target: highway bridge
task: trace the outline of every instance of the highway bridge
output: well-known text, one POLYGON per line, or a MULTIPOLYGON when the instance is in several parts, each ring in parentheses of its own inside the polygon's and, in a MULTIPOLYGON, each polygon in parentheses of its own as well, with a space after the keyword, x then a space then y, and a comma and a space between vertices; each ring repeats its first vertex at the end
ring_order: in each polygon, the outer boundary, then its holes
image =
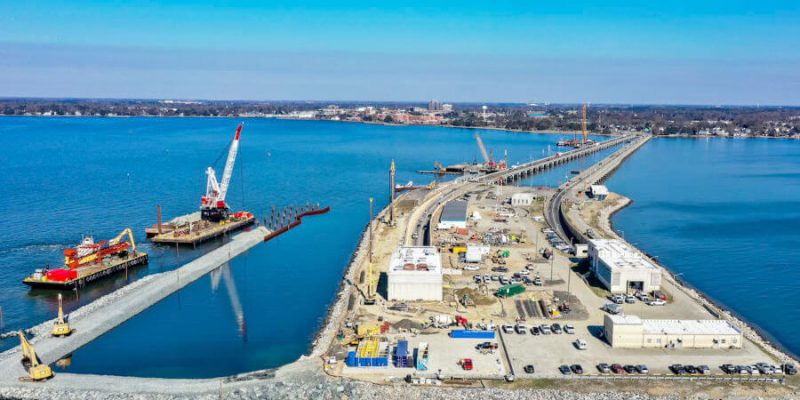
POLYGON ((568 226, 563 215, 562 207, 566 200, 577 200, 578 191, 586 192, 589 186, 602 182, 629 156, 650 140, 651 136, 634 136, 630 142, 622 148, 563 184, 558 188, 555 194, 546 200, 544 216, 546 221, 562 240, 569 242, 575 240, 586 243, 587 239, 584 232, 579 232, 568 226))
POLYGON ((406 245, 426 245, 430 243, 430 231, 433 217, 446 202, 459 197, 481 184, 510 184, 530 177, 563 164, 621 144, 631 142, 640 137, 634 134, 619 137, 583 146, 580 148, 557 154, 502 170, 479 176, 464 176, 456 179, 448 184, 442 185, 432 191, 426 198, 412 213, 406 229, 405 241, 406 245))

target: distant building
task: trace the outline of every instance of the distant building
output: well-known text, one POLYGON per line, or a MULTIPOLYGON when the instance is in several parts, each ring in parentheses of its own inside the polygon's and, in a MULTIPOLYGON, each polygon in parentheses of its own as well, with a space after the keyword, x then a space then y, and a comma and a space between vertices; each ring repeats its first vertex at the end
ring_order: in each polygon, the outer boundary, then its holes
POLYGON ((436 100, 431 100, 428 104, 428 111, 442 111, 442 103, 436 100))
POLYGON ((466 228, 467 212, 468 202, 461 200, 453 200, 445 204, 442 212, 439 224, 437 225, 437 229, 442 229, 444 230, 454 228, 466 228))
POLYGON ((594 239, 589 241, 589 247, 590 267, 595 276, 601 281, 608 290, 614 293, 625 293, 636 290, 646 292, 660 289, 661 271, 657 266, 623 241, 608 239, 594 239))
POLYGON ((633 315, 604 315, 604 336, 613 348, 677 348, 718 349, 741 348, 743 344, 743 335, 740 329, 727 320, 646 320, 633 315))
POLYGON ((387 296, 389 301, 412 301, 417 300, 442 301, 442 286, 443 278, 440 253, 434 246, 401 246, 391 255, 389 268, 387 273, 388 281, 387 296))
POLYGON ((511 205, 514 206, 524 207, 529 206, 532 204, 535 198, 535 195, 531 193, 514 193, 511 198, 511 205))
POLYGON ((590 193, 592 197, 598 200, 602 201, 606 199, 609 193, 607 187, 603 185, 591 185, 590 188, 590 193))
POLYGON ((452 112, 453 110, 453 106, 454 105, 445 103, 441 105, 441 111, 446 112, 452 112))

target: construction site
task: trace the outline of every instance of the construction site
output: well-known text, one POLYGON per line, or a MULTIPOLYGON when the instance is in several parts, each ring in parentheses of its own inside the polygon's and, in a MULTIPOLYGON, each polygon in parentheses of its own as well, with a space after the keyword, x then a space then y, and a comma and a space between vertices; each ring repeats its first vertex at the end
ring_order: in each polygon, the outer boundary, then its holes
MULTIPOLYGON (((492 161, 480 139, 478 143, 486 162, 480 169, 493 172, 475 176, 465 176, 432 189, 408 191, 398 198, 367 228, 365 255, 351 266, 355 290, 342 293, 346 309, 331 328, 337 332, 323 357, 328 374, 377 382, 405 381, 415 384, 442 384, 477 385, 484 379, 511 381, 519 379, 616 375, 607 365, 629 365, 634 375, 674 376, 675 365, 773 365, 772 371, 781 371, 781 354, 770 349, 737 322, 714 310, 694 293, 675 282, 667 271, 655 267, 659 277, 652 285, 639 282, 635 263, 652 263, 635 249, 625 250, 623 269, 613 271, 629 280, 622 289, 604 283, 596 262, 617 263, 607 254, 600 256, 592 246, 621 240, 608 227, 607 217, 621 206, 617 194, 601 193, 598 183, 650 138, 632 136, 625 139, 615 153, 555 189, 510 186, 508 177, 520 175, 514 169, 492 161), (643 343, 621 349, 611 337, 611 330, 622 332, 627 320, 610 318, 623 311, 644 321, 646 339, 637 339, 633 330, 625 340, 643 343), (674 336, 647 336, 651 325, 678 334, 674 336), (714 336, 718 326, 726 326, 718 332, 731 336, 714 336), (709 344, 699 348, 700 334, 709 344), (696 321, 692 333, 685 329, 696 321)), ((583 141, 572 152, 584 152, 598 145, 583 141)), ((718 368, 703 374, 719 376, 729 373, 718 368)), ((390 169, 390 188, 394 189, 394 164, 390 169)), ((570 151, 555 157, 571 156, 570 151)))

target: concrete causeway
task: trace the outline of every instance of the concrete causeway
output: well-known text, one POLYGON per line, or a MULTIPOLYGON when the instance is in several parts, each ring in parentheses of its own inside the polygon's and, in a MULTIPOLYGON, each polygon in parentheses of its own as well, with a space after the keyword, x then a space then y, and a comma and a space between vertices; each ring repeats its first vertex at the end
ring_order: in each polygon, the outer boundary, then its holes
MULTIPOLYGON (((42 363, 50 364, 71 353, 167 297, 178 290, 191 283, 263 241, 269 230, 261 225, 249 231, 233 236, 229 242, 190 262, 172 271, 151 275, 134 282, 94 301, 69 314, 70 325, 76 331, 68 337, 58 338, 49 335, 53 320, 47 321, 33 328, 36 336, 32 341, 42 363)), ((0 383, 18 382, 18 378, 27 375, 21 364, 21 352, 18 346, 0 354, 0 383)))

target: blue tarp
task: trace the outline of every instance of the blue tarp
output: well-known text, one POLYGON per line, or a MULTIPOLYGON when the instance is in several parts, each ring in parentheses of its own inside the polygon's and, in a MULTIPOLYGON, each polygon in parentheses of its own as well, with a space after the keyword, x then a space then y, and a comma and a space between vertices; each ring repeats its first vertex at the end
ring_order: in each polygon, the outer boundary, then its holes
POLYGON ((495 339, 495 331, 470 330, 452 330, 450 333, 450 337, 454 339, 495 339))

